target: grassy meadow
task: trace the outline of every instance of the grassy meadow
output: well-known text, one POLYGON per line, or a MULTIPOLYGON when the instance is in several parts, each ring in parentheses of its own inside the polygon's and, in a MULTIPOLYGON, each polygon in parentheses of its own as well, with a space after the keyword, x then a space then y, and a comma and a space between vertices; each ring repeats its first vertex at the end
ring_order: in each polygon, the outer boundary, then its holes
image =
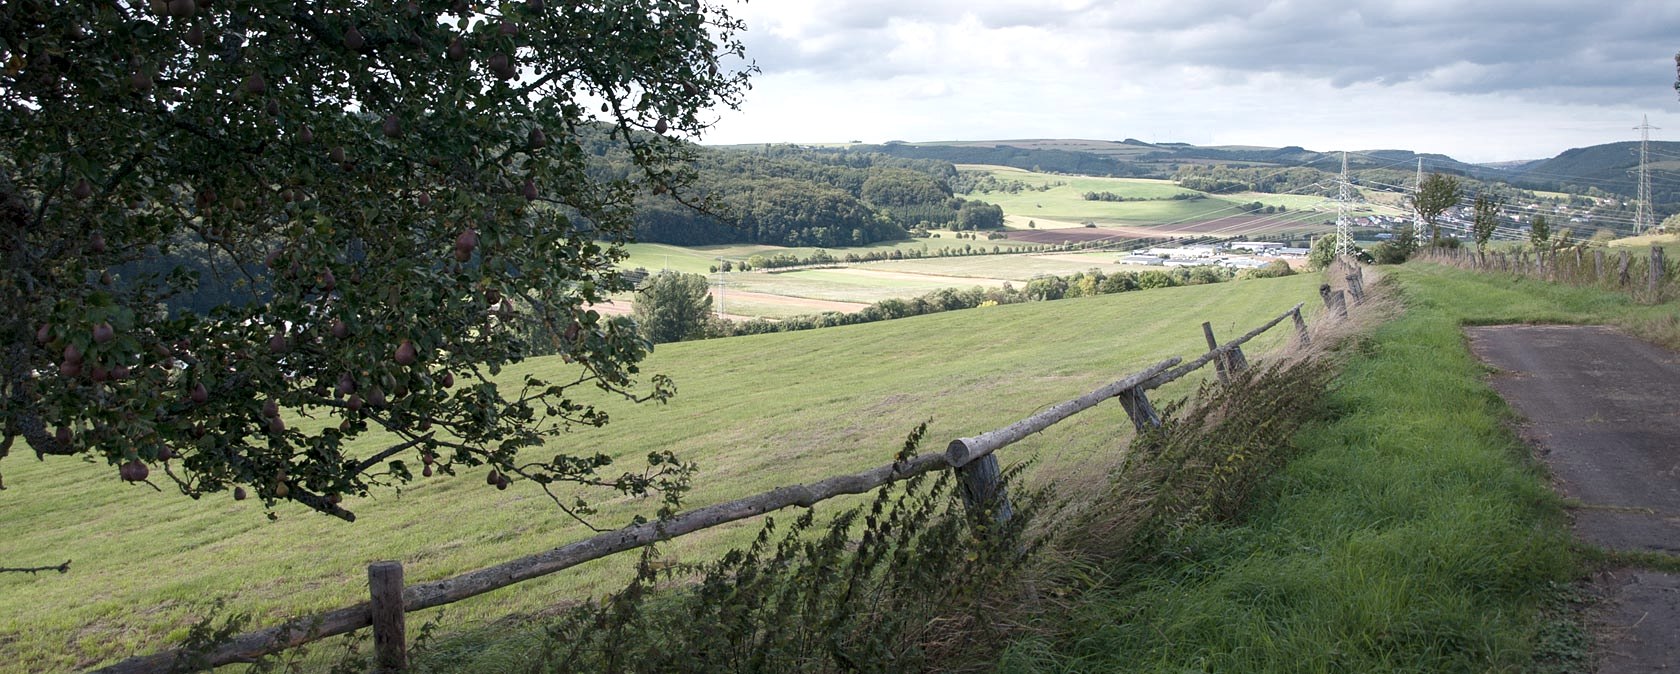
POLYGON ((960 195, 999 204, 1010 218, 1012 226, 1022 226, 1020 220, 1046 220, 1045 228, 1051 228, 1090 221, 1102 225, 1155 226, 1167 230, 1179 225, 1244 214, 1237 205, 1259 201, 1263 204, 1287 206, 1291 212, 1274 216, 1282 229, 1299 229, 1301 224, 1322 220, 1322 214, 1304 210, 1322 202, 1322 198, 1254 193, 1214 196, 1183 188, 1168 180, 1055 175, 989 165, 959 165, 960 170, 987 171, 1001 180, 1013 180, 1036 186, 1055 185, 1046 191, 1024 191, 1013 194, 998 191, 972 193, 960 195), (1084 200, 1083 195, 1088 192, 1111 192, 1136 201, 1107 202, 1084 200), (1176 200, 1170 198, 1179 194, 1198 194, 1205 198, 1176 200))
MULTIPOLYGON (((960 311, 857 326, 660 346, 643 370, 673 376, 679 395, 664 406, 611 405, 612 421, 605 429, 581 429, 554 442, 551 449, 616 456, 628 471, 651 449, 672 449, 701 467, 687 503, 692 507, 887 462, 914 425, 931 419, 927 446, 1002 426, 1166 357, 1202 351, 1201 321, 1209 320, 1222 337, 1233 336, 1315 295, 1318 278, 1306 275, 960 311)), ((0 575, 0 672, 56 672, 80 669, 165 647, 220 599, 261 626, 362 599, 366 563, 400 559, 411 583, 434 580, 551 548, 588 535, 530 484, 517 482, 505 492, 485 486, 481 472, 418 481, 402 490, 345 502, 360 518, 352 525, 282 505, 270 522, 260 504, 217 495, 200 502, 119 481, 112 467, 65 460, 39 462, 18 454, 1 464, 8 490, 0 494, 0 563, 20 567, 74 560, 69 574, 0 575)), ((614 590, 623 582, 631 557, 623 555, 440 609, 445 632, 614 590)), ((1102 406, 1007 450, 1006 462, 1038 458, 1035 480, 1079 475, 1082 458, 1123 447, 1130 428, 1118 406, 1102 406)), ((702 560, 753 535, 751 522, 702 532, 665 547, 666 556, 702 560)), ((633 499, 601 497, 598 524, 616 527, 655 505, 633 499)), ((503 373, 507 382, 529 372, 559 376, 569 369, 556 359, 537 359, 503 373)), ((1263 335, 1253 353, 1290 338, 1288 329, 1263 335)), ((1196 383, 1184 380, 1161 393, 1181 396, 1196 383)), ((440 617, 434 609, 411 617, 411 626, 440 617)))

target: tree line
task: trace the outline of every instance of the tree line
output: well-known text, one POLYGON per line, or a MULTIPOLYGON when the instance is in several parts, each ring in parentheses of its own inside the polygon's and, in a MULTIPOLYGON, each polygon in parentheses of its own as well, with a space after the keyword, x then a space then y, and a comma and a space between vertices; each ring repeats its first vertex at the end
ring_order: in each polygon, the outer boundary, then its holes
POLYGON ((706 200, 711 208, 694 208, 683 194, 663 194, 645 202, 636 216, 636 238, 641 241, 688 245, 747 243, 790 246, 845 247, 905 239, 913 229, 992 229, 1004 225, 1001 207, 955 196, 950 183, 958 174, 950 163, 897 157, 873 152, 813 149, 794 146, 764 146, 753 148, 696 148, 695 175, 689 194, 706 200))
POLYGON ((673 271, 659 272, 638 293, 633 303, 638 321, 656 343, 796 331, 859 324, 958 310, 1030 302, 1040 302, 1170 287, 1219 283, 1236 279, 1265 278, 1292 275, 1297 272, 1280 260, 1266 266, 1241 273, 1212 265, 1159 270, 1107 272, 1095 269, 1066 276, 1041 275, 1020 286, 1007 282, 998 287, 943 288, 909 299, 891 298, 882 300, 854 313, 826 312, 794 316, 778 320, 758 319, 739 321, 719 318, 710 314, 712 303, 704 276, 673 271))

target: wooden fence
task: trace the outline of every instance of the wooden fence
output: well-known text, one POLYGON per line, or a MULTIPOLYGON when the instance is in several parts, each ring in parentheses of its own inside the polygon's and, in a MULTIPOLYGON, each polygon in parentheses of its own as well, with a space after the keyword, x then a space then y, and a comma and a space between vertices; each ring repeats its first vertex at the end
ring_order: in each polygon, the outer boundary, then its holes
POLYGON ((1671 269, 1662 247, 1653 244, 1647 253, 1639 254, 1628 248, 1612 249, 1577 246, 1552 251, 1480 252, 1468 249, 1427 249, 1420 254, 1420 259, 1461 268, 1486 272, 1499 272, 1573 285, 1625 289, 1637 299, 1654 303, 1675 294, 1672 285, 1680 276, 1671 269))
MULTIPOLYGON (((1222 379, 1249 366, 1241 346, 1287 319, 1292 319, 1298 344, 1310 341, 1300 303, 1290 310, 1235 339, 1219 345, 1208 322, 1202 325, 1210 350, 1189 363, 1172 357, 1072 400, 1057 404, 1004 428, 950 442, 944 452, 919 455, 865 471, 777 489, 600 534, 544 552, 445 579, 405 586, 400 562, 380 561, 368 566, 370 601, 235 636, 207 653, 188 653, 178 649, 131 658, 97 670, 93 674, 132 674, 169 670, 179 662, 193 661, 210 666, 248 662, 295 646, 373 626, 376 672, 400 672, 407 668, 405 614, 454 602, 556 572, 587 562, 712 527, 792 506, 809 506, 837 496, 862 493, 921 474, 946 468, 956 471, 966 506, 987 509, 1000 520, 1012 516, 1007 494, 1002 493, 996 451, 1114 397, 1118 399, 1137 430, 1163 423, 1146 393, 1214 362, 1222 379)), ((1346 318, 1349 305, 1343 290, 1331 291, 1327 284, 1320 290, 1330 318, 1346 318)), ((1357 305, 1363 298, 1360 270, 1349 275, 1348 293, 1357 305)))

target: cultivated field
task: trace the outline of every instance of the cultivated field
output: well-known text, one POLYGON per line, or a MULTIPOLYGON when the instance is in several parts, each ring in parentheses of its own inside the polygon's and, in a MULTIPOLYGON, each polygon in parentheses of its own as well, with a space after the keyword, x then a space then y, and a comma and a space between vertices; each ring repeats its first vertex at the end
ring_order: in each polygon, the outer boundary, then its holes
MULTIPOLYGON (((1198 353, 1204 346, 1198 323, 1210 319, 1221 336, 1233 336, 1314 295, 1319 278, 1305 275, 952 312, 858 326, 660 346, 644 370, 672 375, 680 394, 665 406, 612 405, 612 424, 568 435, 551 449, 619 456, 628 470, 651 449, 671 449, 702 466, 688 503, 700 506, 776 486, 885 463, 915 424, 931 419, 928 447, 1011 422, 1167 356, 1198 353)), ((420 481, 400 492, 346 502, 361 518, 351 525, 283 505, 271 523, 258 503, 219 496, 200 502, 121 483, 110 466, 12 457, 2 464, 7 490, 0 493, 0 562, 13 567, 75 560, 68 575, 0 575, 0 672, 62 672, 161 648, 222 598, 231 612, 248 612, 261 624, 357 601, 365 591, 365 564, 380 559, 402 560, 410 582, 428 581, 540 551, 586 535, 532 485, 520 482, 504 492, 485 486, 481 471, 420 481)), ((601 562, 446 608, 442 623, 446 631, 615 589, 629 558, 601 562)), ((1128 423, 1114 405, 1076 418, 1008 450, 1006 462, 1038 456, 1040 477, 1090 473, 1074 467, 1089 457, 1111 458, 1128 423)), ((748 525, 705 532, 665 550, 668 556, 695 561, 741 541, 756 529, 748 525)), ((655 504, 627 498, 605 498, 597 522, 615 527, 655 504)), ((558 377, 571 370, 555 359, 537 359, 503 373, 509 383, 529 372, 558 377)), ((1289 338, 1287 329, 1263 336, 1255 351, 1289 338)), ((1195 384, 1187 380, 1162 393, 1177 396, 1195 384)), ((430 610, 411 618, 411 627, 439 616, 430 610)), ((297 426, 331 421, 292 419, 297 426)))
POLYGON ((999 191, 970 193, 962 196, 999 204, 1010 218, 1011 227, 1026 227, 1026 221, 1046 220, 1048 228, 1079 226, 1088 221, 1102 226, 1146 227, 1156 236, 1192 233, 1195 223, 1242 215, 1239 205, 1258 201, 1265 205, 1282 205, 1289 209, 1286 213, 1266 216, 1266 221, 1274 226, 1256 228, 1255 231, 1300 230, 1302 225, 1323 221, 1324 213, 1311 211, 1324 201, 1317 197, 1252 193, 1214 196, 1181 187, 1172 181, 1045 174, 1006 167, 983 165, 958 165, 961 170, 988 172, 1000 180, 1013 180, 1036 186, 1055 185, 1046 191, 1025 190, 1014 194, 999 191), (1088 201, 1082 196, 1088 192, 1110 192, 1135 201, 1088 201), (1180 194, 1201 195, 1199 199, 1171 199, 1180 194))

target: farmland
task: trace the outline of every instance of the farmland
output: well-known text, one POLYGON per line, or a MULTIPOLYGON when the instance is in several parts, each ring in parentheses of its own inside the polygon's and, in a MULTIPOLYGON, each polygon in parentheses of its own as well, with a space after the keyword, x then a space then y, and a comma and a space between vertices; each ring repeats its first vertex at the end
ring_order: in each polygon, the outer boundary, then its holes
MULTIPOLYGON (((613 422, 602 430, 579 430, 562 441, 566 448, 634 459, 652 449, 671 449, 702 466, 689 504, 702 505, 774 486, 883 463, 913 425, 931 418, 930 438, 956 437, 997 427, 1165 356, 1198 352, 1203 345, 1197 322, 1210 319, 1222 335, 1245 329, 1313 295, 1318 279, 1299 276, 961 311, 852 327, 659 346, 645 370, 672 375, 680 393, 668 406, 612 406, 613 422)), ((7 537, 0 544, 0 559, 13 563, 75 560, 70 574, 0 576, 0 642, 9 656, 0 671, 63 671, 161 647, 223 597, 231 610, 252 613, 260 623, 352 602, 364 591, 364 564, 379 559, 403 560, 411 582, 431 580, 549 548, 585 535, 530 483, 497 492, 475 475, 422 481, 401 492, 347 502, 361 517, 351 525, 283 505, 270 523, 258 503, 220 498, 200 502, 121 483, 105 465, 25 462, 15 457, 5 465, 7 537)), ((622 576, 624 560, 609 560, 449 607, 443 620, 450 629, 611 590, 622 576)), ((1011 449, 1010 460, 1039 456, 1043 475, 1068 472, 1080 459, 1119 448, 1120 410, 1087 414, 1011 449)), ((751 532, 737 526, 703 533, 666 552, 681 559, 701 558, 751 532)), ((598 521, 615 526, 654 505, 625 498, 607 498, 598 521)), ((525 372, 556 374, 564 368, 556 359, 536 359, 503 374, 510 382, 525 372)), ((1268 345, 1287 337, 1281 331, 1261 338, 1268 345)), ((1165 393, 1183 394, 1190 381, 1165 393)))
POLYGON ((992 202, 1002 207, 1014 227, 1024 226, 1024 221, 1047 220, 1049 227, 1081 226, 1088 221, 1101 226, 1147 227, 1158 236, 1189 233, 1188 225, 1243 213, 1237 206, 1257 201, 1264 205, 1287 207, 1286 213, 1269 217, 1269 226, 1254 231, 1301 231, 1324 221, 1323 199, 1315 196, 1250 193, 1214 196, 1182 188, 1172 181, 1162 180, 1053 175, 1005 167, 981 165, 960 165, 958 169, 986 173, 1002 181, 1018 181, 1034 187, 1049 187, 1044 191, 1029 189, 1013 193, 1002 191, 976 192, 962 195, 992 202), (1083 198, 1087 192, 1106 192, 1123 197, 1127 201, 1094 201, 1083 198), (1179 195, 1193 195, 1200 198, 1173 199, 1179 195))

